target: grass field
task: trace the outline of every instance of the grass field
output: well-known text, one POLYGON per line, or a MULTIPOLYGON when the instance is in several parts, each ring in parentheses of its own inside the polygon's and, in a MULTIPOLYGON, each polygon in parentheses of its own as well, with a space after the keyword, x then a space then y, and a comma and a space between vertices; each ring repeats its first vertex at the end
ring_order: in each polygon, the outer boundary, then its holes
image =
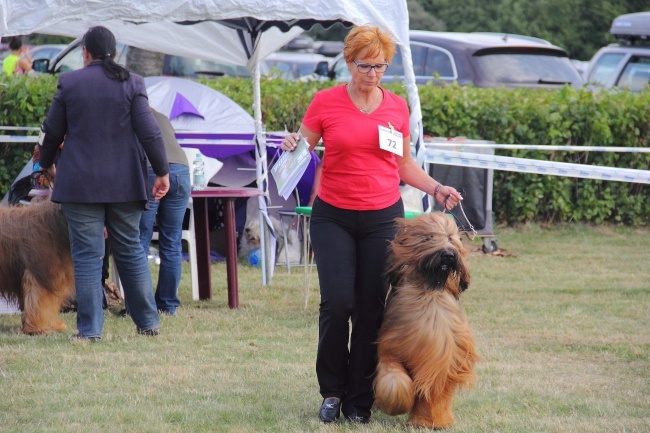
MULTIPOLYGON (((163 317, 160 338, 139 337, 131 320, 117 316, 117 309, 107 311, 103 342, 96 344, 68 341, 75 329, 75 313, 62 315, 70 328, 69 333, 34 337, 21 335, 19 315, 0 315, 0 432, 406 432, 406 416, 390 417, 375 411, 370 425, 321 425, 316 417, 320 401, 314 368, 317 337, 318 293, 317 275, 313 270, 308 307, 303 309, 303 278, 298 268, 290 275, 280 266, 271 284, 262 288, 260 271, 243 264, 239 266, 240 308, 234 311, 227 308, 225 263, 216 263, 213 269, 214 301, 191 302, 188 267, 181 288, 182 305, 176 317, 163 317)), ((477 367, 478 383, 474 391, 458 394, 454 407, 456 422, 449 432, 552 432, 573 433, 650 431, 650 230, 571 225, 546 229, 536 226, 497 229, 499 244, 506 256, 471 255, 472 284, 461 301, 469 317, 482 361, 477 367)))

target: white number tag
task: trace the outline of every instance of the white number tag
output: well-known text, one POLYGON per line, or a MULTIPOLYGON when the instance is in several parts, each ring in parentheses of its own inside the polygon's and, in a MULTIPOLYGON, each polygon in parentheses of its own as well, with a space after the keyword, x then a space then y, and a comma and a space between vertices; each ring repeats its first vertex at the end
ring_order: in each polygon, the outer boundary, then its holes
POLYGON ((403 157, 403 137, 402 133, 391 128, 389 128, 379 125, 379 145, 381 149, 385 150, 403 157))

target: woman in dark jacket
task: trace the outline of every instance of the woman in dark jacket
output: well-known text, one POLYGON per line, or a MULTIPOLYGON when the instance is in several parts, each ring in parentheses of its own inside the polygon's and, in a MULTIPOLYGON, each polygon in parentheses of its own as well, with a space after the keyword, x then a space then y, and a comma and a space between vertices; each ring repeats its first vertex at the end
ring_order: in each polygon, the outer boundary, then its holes
POLYGON ((116 41, 111 31, 98 25, 89 29, 83 39, 84 68, 62 74, 57 85, 58 90, 42 127, 40 142, 40 164, 52 178, 56 178, 51 200, 61 203, 68 225, 75 274, 78 308, 77 323, 79 333, 72 338, 101 340, 103 321, 101 276, 105 226, 129 307, 129 312, 141 335, 158 335, 159 321, 148 263, 139 241, 139 221, 148 199, 147 157, 156 175, 152 193, 157 200, 163 197, 169 188, 169 170, 160 129, 150 109, 143 79, 115 63, 116 41), (58 147, 66 139, 56 168, 53 164, 58 147))

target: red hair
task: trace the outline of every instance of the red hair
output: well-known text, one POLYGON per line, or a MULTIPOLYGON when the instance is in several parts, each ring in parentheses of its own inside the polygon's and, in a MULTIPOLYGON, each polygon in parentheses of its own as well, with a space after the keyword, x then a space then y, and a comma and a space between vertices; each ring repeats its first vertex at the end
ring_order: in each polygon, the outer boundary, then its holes
POLYGON ((356 26, 349 32, 344 41, 344 58, 347 63, 351 63, 363 50, 367 50, 366 55, 370 57, 374 57, 380 54, 384 55, 386 61, 390 62, 396 52, 395 42, 389 34, 380 30, 377 26, 356 26))

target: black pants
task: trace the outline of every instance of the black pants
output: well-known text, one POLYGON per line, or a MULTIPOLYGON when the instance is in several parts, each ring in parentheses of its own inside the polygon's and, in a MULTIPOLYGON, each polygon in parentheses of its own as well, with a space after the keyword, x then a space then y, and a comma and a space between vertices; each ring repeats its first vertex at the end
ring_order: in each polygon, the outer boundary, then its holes
POLYGON ((388 287, 385 273, 388 255, 388 247, 395 234, 395 218, 404 216, 402 200, 387 208, 375 211, 357 211, 340 209, 326 203, 317 197, 312 207, 311 226, 311 238, 318 271, 321 295, 319 322, 319 340, 316 367, 320 390, 322 397, 341 397, 343 415, 356 414, 369 416, 374 400, 372 387, 377 360, 376 340, 383 316, 385 299, 388 287), (350 320, 353 329, 350 335, 350 320))

